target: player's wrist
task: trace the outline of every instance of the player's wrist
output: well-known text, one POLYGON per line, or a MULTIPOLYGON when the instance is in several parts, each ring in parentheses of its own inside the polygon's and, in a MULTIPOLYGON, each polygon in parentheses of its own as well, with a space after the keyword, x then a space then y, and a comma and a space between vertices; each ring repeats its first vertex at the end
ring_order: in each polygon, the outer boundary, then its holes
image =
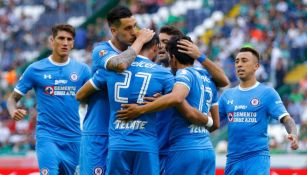
POLYGON ((209 117, 208 115, 208 121, 207 119, 206 127, 210 128, 211 127, 213 126, 213 121, 212 117, 209 117))
POLYGON ((206 60, 207 56, 205 54, 201 54, 197 59, 200 63, 202 63, 206 60))

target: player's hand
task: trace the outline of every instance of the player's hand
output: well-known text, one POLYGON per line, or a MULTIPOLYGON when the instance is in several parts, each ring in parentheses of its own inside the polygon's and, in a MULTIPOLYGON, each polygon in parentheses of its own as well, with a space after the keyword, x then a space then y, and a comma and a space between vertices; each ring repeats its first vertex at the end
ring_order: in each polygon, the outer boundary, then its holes
POLYGON ((178 51, 182 53, 184 53, 188 55, 194 59, 196 59, 200 57, 201 55, 201 53, 196 45, 189 41, 185 39, 180 39, 182 40, 178 41, 177 47, 179 48, 178 51))
POLYGON ((163 95, 161 93, 157 93, 155 94, 151 97, 146 97, 142 98, 144 99, 144 104, 146 104, 154 101, 163 95))
POLYGON ((13 120, 18 121, 22 119, 27 115, 27 111, 24 109, 16 109, 12 112, 14 113, 11 115, 13 120))
POLYGON ((298 145, 298 139, 296 135, 290 134, 288 135, 288 139, 291 143, 291 149, 293 150, 297 150, 299 146, 298 145))
POLYGON ((121 105, 122 109, 118 111, 117 112, 117 118, 123 120, 131 120, 135 118, 136 118, 141 115, 141 113, 139 109, 140 106, 137 104, 123 104, 121 105))
POLYGON ((137 34, 137 40, 141 42, 143 42, 143 44, 144 44, 151 40, 153 37, 155 33, 153 30, 145 28, 141 29, 137 34))

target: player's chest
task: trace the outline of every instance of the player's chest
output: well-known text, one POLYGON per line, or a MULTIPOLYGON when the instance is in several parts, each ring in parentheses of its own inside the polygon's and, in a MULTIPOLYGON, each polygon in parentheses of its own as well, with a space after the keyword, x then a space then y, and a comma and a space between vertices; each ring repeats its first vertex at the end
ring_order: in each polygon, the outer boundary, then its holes
POLYGON ((43 87, 48 86, 80 86, 82 82, 80 81, 81 73, 78 71, 62 68, 52 68, 48 70, 42 70, 35 73, 35 76, 34 74, 36 80, 36 84, 43 87))

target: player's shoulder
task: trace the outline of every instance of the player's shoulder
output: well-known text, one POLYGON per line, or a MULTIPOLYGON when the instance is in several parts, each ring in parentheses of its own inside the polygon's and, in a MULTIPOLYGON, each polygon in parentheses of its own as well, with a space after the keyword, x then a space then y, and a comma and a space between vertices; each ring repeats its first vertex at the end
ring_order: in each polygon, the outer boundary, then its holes
POLYGON ((70 58, 70 60, 73 65, 73 66, 77 66, 76 65, 80 67, 87 68, 89 68, 88 65, 83 62, 81 62, 73 58, 70 58))
POLYGON ((95 45, 93 50, 93 54, 95 54, 99 53, 99 56, 103 56, 107 54, 108 54, 108 52, 112 51, 116 52, 120 52, 109 42, 111 41, 102 41, 104 42, 100 42, 95 45))
POLYGON ((272 86, 266 85, 263 83, 259 83, 258 88, 259 89, 264 93, 267 95, 270 94, 276 94, 277 92, 272 86))
POLYGON ((226 88, 228 89, 223 89, 222 95, 224 96, 231 95, 234 93, 238 93, 239 91, 239 86, 234 86, 236 87, 226 88))
POLYGON ((110 45, 108 41, 101 41, 103 42, 99 42, 94 45, 94 49, 101 48, 110 48, 110 45))
POLYGON ((42 69, 49 65, 50 63, 48 59, 48 57, 46 58, 44 58, 40 60, 34 62, 29 65, 27 69, 42 69))

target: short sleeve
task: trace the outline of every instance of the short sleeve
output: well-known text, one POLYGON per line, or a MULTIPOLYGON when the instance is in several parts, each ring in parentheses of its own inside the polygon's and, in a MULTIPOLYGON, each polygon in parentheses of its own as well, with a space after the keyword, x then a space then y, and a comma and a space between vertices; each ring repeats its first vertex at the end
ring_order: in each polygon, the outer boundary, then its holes
POLYGON ((32 89, 33 87, 34 82, 33 69, 30 64, 30 66, 24 71, 24 72, 20 78, 16 86, 15 87, 14 91, 15 91, 20 94, 23 95, 25 95, 28 91, 32 89))
POLYGON ((193 80, 193 76, 191 72, 185 69, 181 69, 177 71, 175 79, 175 84, 177 84, 177 83, 185 85, 190 91, 192 84, 193 80))
POLYGON ((103 45, 99 46, 101 45, 95 47, 92 54, 93 62, 93 69, 95 70, 101 68, 107 69, 106 68, 107 64, 110 59, 119 54, 115 51, 110 49, 103 45))
POLYGON ((222 93, 222 94, 218 102, 219 110, 219 115, 221 120, 223 120, 227 117, 225 105, 226 104, 225 93, 222 93))
POLYGON ((105 74, 107 74, 106 70, 102 69, 98 69, 90 80, 91 83, 95 89, 99 90, 103 88, 103 87, 106 83, 107 79, 106 80, 107 75, 105 74))
POLYGON ((289 114, 286 109, 279 95, 274 89, 270 88, 268 92, 265 93, 267 97, 265 98, 267 99, 266 104, 268 114, 273 118, 277 120, 279 120, 283 117, 289 114))

